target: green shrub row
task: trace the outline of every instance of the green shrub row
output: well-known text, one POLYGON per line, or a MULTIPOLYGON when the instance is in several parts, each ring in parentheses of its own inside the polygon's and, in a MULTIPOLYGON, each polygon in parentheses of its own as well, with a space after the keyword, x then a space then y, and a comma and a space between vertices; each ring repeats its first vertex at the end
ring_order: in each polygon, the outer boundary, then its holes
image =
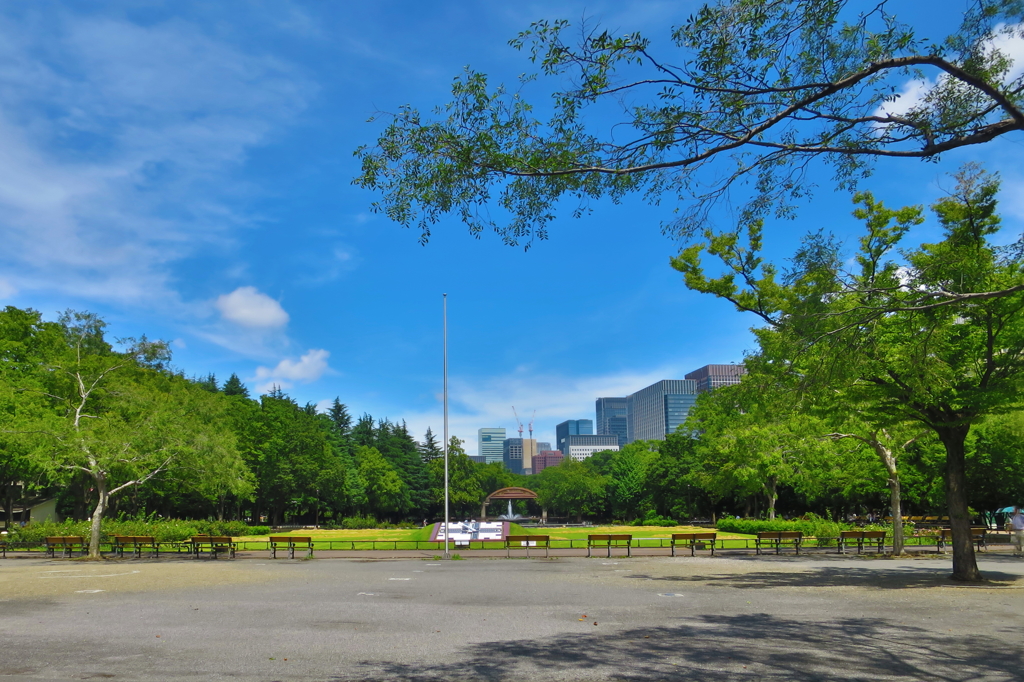
POLYGON ((410 529, 417 528, 417 525, 409 522, 401 522, 397 524, 379 521, 371 516, 356 516, 343 518, 340 523, 330 522, 324 526, 329 529, 410 529))
MULTIPOLYGON (((145 518, 147 519, 107 519, 101 523, 101 539, 105 540, 113 535, 153 536, 158 542, 172 542, 183 541, 194 535, 202 534, 231 536, 268 535, 271 529, 266 526, 250 526, 240 521, 187 520, 145 518)), ((15 542, 42 543, 46 536, 79 536, 88 537, 91 531, 91 523, 87 521, 78 522, 67 520, 60 523, 51 522, 29 523, 22 527, 14 527, 9 531, 8 541, 15 542)))
POLYGON ((677 521, 659 515, 651 509, 643 519, 637 519, 633 525, 644 526, 672 527, 678 525, 677 521))

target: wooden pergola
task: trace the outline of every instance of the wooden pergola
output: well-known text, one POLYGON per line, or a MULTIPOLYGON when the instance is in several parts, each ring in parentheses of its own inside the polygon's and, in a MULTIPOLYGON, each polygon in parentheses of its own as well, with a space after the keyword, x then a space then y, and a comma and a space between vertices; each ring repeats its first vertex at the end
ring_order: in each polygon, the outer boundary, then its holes
MULTIPOLYGON (((488 506, 492 500, 502 500, 537 499, 538 495, 533 491, 523 487, 506 487, 493 492, 484 499, 481 509, 480 521, 482 522, 486 520, 488 506)), ((542 520, 546 523, 546 509, 542 509, 542 520)))

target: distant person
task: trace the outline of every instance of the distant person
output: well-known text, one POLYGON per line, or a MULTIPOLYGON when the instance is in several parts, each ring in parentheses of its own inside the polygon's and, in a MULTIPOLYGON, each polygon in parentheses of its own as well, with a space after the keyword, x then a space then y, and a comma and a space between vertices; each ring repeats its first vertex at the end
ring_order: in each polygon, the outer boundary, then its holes
POLYGON ((1014 556, 1020 557, 1024 556, 1024 515, 1019 506, 1015 506, 1013 515, 1011 516, 1009 524, 1013 534, 1014 550, 1014 556))

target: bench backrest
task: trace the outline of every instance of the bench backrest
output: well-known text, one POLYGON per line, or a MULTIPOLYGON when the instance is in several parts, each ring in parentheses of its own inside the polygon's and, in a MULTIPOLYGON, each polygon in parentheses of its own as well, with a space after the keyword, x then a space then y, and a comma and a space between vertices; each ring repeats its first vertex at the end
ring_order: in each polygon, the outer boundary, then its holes
POLYGON ((45 539, 46 544, 61 544, 65 545, 84 544, 84 538, 81 536, 50 536, 45 539))
POLYGON ((610 541, 618 542, 620 541, 627 542, 631 542, 632 538, 632 534, 615 534, 609 536, 610 541))
POLYGON ((214 543, 231 543, 233 540, 233 538, 229 536, 209 536, 208 541, 214 543))
POLYGON ((285 544, 291 542, 296 539, 291 536, 269 536, 269 542, 277 544, 277 543, 281 543, 285 544))
POLYGON ((544 535, 510 535, 505 537, 506 543, 521 542, 539 542, 548 543, 550 536, 544 535))
POLYGON ((692 533, 676 533, 672 534, 672 541, 681 540, 688 540, 692 541, 703 540, 716 540, 717 532, 696 532, 692 533))
POLYGON ((863 539, 874 539, 885 538, 886 534, 886 531, 863 531, 863 539))
POLYGON ((595 535, 588 535, 588 542, 605 542, 610 540, 612 536, 603 534, 597 534, 595 535))
POLYGON ((207 535, 195 535, 191 537, 191 541, 195 543, 200 542, 209 542, 213 536, 207 535))
POLYGON ((763 531, 757 533, 758 539, 775 539, 779 540, 786 539, 802 539, 803 531, 763 531))
POLYGON ((312 542, 312 536, 291 536, 290 541, 297 544, 302 542, 303 544, 312 542))
POLYGON ((849 530, 845 531, 840 531, 840 538, 845 539, 856 539, 864 537, 864 531, 854 531, 849 530))

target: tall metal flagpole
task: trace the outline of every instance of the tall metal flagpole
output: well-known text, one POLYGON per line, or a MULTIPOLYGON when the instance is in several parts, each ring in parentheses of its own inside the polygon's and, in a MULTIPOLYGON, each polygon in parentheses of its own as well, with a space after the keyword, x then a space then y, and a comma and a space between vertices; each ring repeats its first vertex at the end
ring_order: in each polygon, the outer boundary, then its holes
POLYGON ((444 442, 444 473, 445 501, 444 505, 445 541, 444 558, 449 560, 449 517, 449 459, 448 408, 448 369, 447 346, 447 294, 443 293, 443 300, 443 382, 443 406, 444 414, 443 418, 444 442))

